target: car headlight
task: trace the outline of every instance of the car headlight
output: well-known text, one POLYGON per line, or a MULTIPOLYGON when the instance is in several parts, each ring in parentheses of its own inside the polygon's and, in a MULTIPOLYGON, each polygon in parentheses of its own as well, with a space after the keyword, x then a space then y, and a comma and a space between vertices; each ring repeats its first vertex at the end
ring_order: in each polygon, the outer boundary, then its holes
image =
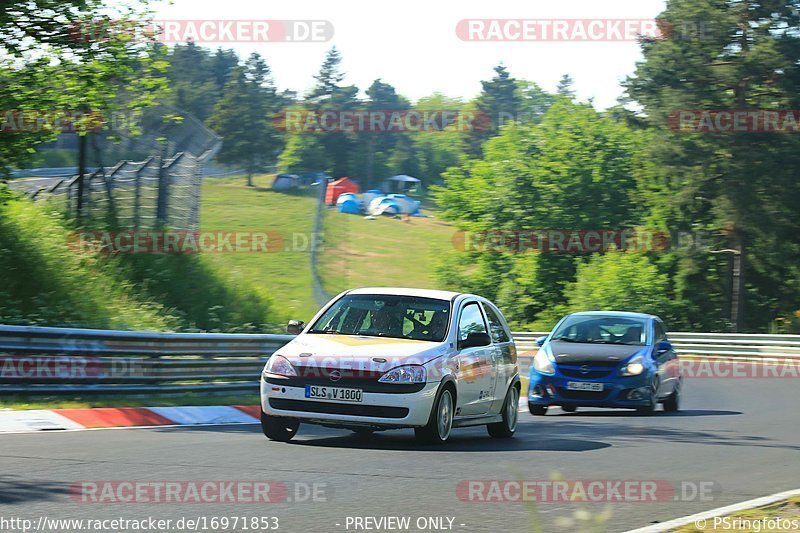
POLYGON ((555 372, 554 362, 547 351, 547 349, 540 349, 534 357, 533 366, 536 371, 543 374, 553 375, 555 372))
POLYGON ((425 383, 427 380, 427 373, 425 367, 418 365, 407 365, 403 366, 397 367, 385 373, 379 380, 379 382, 386 383, 404 384, 415 383, 425 383))
POLYGON ((620 370, 620 374, 624 376, 631 376, 640 375, 644 370, 643 358, 640 356, 638 356, 633 359, 626 365, 620 370))
POLYGON ((268 360, 265 366, 263 373, 266 374, 288 377, 297 376, 297 372, 289 360, 282 356, 278 355, 272 355, 268 360))

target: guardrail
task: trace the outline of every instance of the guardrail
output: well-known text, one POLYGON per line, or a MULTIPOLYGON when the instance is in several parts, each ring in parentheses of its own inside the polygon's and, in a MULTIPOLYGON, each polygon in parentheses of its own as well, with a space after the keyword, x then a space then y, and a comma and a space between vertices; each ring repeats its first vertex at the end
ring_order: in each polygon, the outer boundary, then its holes
POLYGON ((0 325, 0 395, 79 394, 142 394, 154 392, 256 392, 261 369, 269 356, 294 337, 289 335, 214 334, 210 333, 161 333, 0 325))
MULTIPOLYGON (((292 339, 292 335, 188 333, 161 333, 0 325, 0 395, 54 395, 129 394, 200 392, 257 392, 260 372, 269 356, 292 339)), ((800 335, 768 335, 689 333, 672 333, 669 338, 681 355, 709 358, 800 358, 800 335)), ((538 347, 534 340, 545 332, 514 332, 514 337, 525 367, 538 347)))
MULTIPOLYGON (((737 334, 727 333, 696 333, 677 332, 668 334, 668 338, 680 355, 704 357, 748 358, 800 358, 800 335, 737 334)), ((538 350, 535 339, 549 332, 513 332, 519 353, 532 352, 538 350)))

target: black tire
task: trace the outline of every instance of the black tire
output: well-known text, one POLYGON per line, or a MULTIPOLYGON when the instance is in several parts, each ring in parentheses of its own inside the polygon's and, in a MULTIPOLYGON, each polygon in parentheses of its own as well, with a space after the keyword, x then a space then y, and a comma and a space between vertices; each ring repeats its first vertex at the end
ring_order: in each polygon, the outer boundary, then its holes
POLYGON ((421 428, 415 428, 415 436, 420 441, 429 444, 442 444, 448 440, 451 431, 455 407, 454 394, 451 386, 446 385, 439 392, 434 403, 427 425, 421 428))
POLYGON ((537 416, 542 416, 546 415, 548 408, 548 406, 542 406, 534 405, 529 403, 529 411, 532 415, 537 416))
POLYGON ((657 395, 658 385, 658 381, 655 379, 651 388, 651 394, 649 399, 649 403, 645 406, 637 407, 637 414, 645 416, 650 415, 654 413, 656 409, 658 402, 657 395))
POLYGON ((508 391, 503 406, 503 417, 501 422, 486 425, 489 435, 493 438, 500 438, 507 439, 513 437, 517 427, 519 404, 519 391, 515 383, 508 391))
POLYGON ((577 406, 561 406, 561 409, 566 412, 569 413, 573 413, 577 411, 577 406))
POLYGON ((663 407, 665 412, 675 412, 679 411, 680 407, 680 401, 681 381, 678 381, 673 392, 670 395, 663 403, 663 407))
POLYGON ((261 416, 261 424, 264 435, 271 440, 283 442, 287 442, 295 436, 300 426, 300 421, 297 419, 282 417, 271 416, 266 414, 262 411, 261 416))

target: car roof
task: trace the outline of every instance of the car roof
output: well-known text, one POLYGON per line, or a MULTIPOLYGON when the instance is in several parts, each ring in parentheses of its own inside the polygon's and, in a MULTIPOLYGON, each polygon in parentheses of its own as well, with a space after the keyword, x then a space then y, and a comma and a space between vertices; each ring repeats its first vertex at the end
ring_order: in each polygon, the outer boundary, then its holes
POLYGON ((652 315, 643 313, 620 311, 614 311, 611 310, 607 311, 590 311, 571 313, 571 315, 582 316, 614 316, 631 318, 650 319, 659 319, 659 317, 652 315))
POLYGON ((370 295, 374 294, 381 295, 401 295, 425 298, 437 299, 451 301, 462 293, 448 291, 427 289, 390 287, 367 287, 350 290, 346 294, 365 295, 370 295))

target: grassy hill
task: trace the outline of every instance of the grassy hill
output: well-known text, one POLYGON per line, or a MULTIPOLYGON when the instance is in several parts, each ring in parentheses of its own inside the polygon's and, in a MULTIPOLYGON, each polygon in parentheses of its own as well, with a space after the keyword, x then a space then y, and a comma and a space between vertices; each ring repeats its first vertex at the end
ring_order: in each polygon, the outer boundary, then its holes
POLYGON ((319 268, 324 287, 331 293, 337 293, 348 288, 364 286, 394 286, 424 288, 437 288, 434 267, 441 253, 451 248, 454 228, 436 217, 436 211, 430 205, 422 211, 434 218, 412 217, 407 220, 380 217, 374 220, 367 220, 361 216, 340 213, 335 209, 326 210, 324 222, 324 249, 322 253, 319 268))

